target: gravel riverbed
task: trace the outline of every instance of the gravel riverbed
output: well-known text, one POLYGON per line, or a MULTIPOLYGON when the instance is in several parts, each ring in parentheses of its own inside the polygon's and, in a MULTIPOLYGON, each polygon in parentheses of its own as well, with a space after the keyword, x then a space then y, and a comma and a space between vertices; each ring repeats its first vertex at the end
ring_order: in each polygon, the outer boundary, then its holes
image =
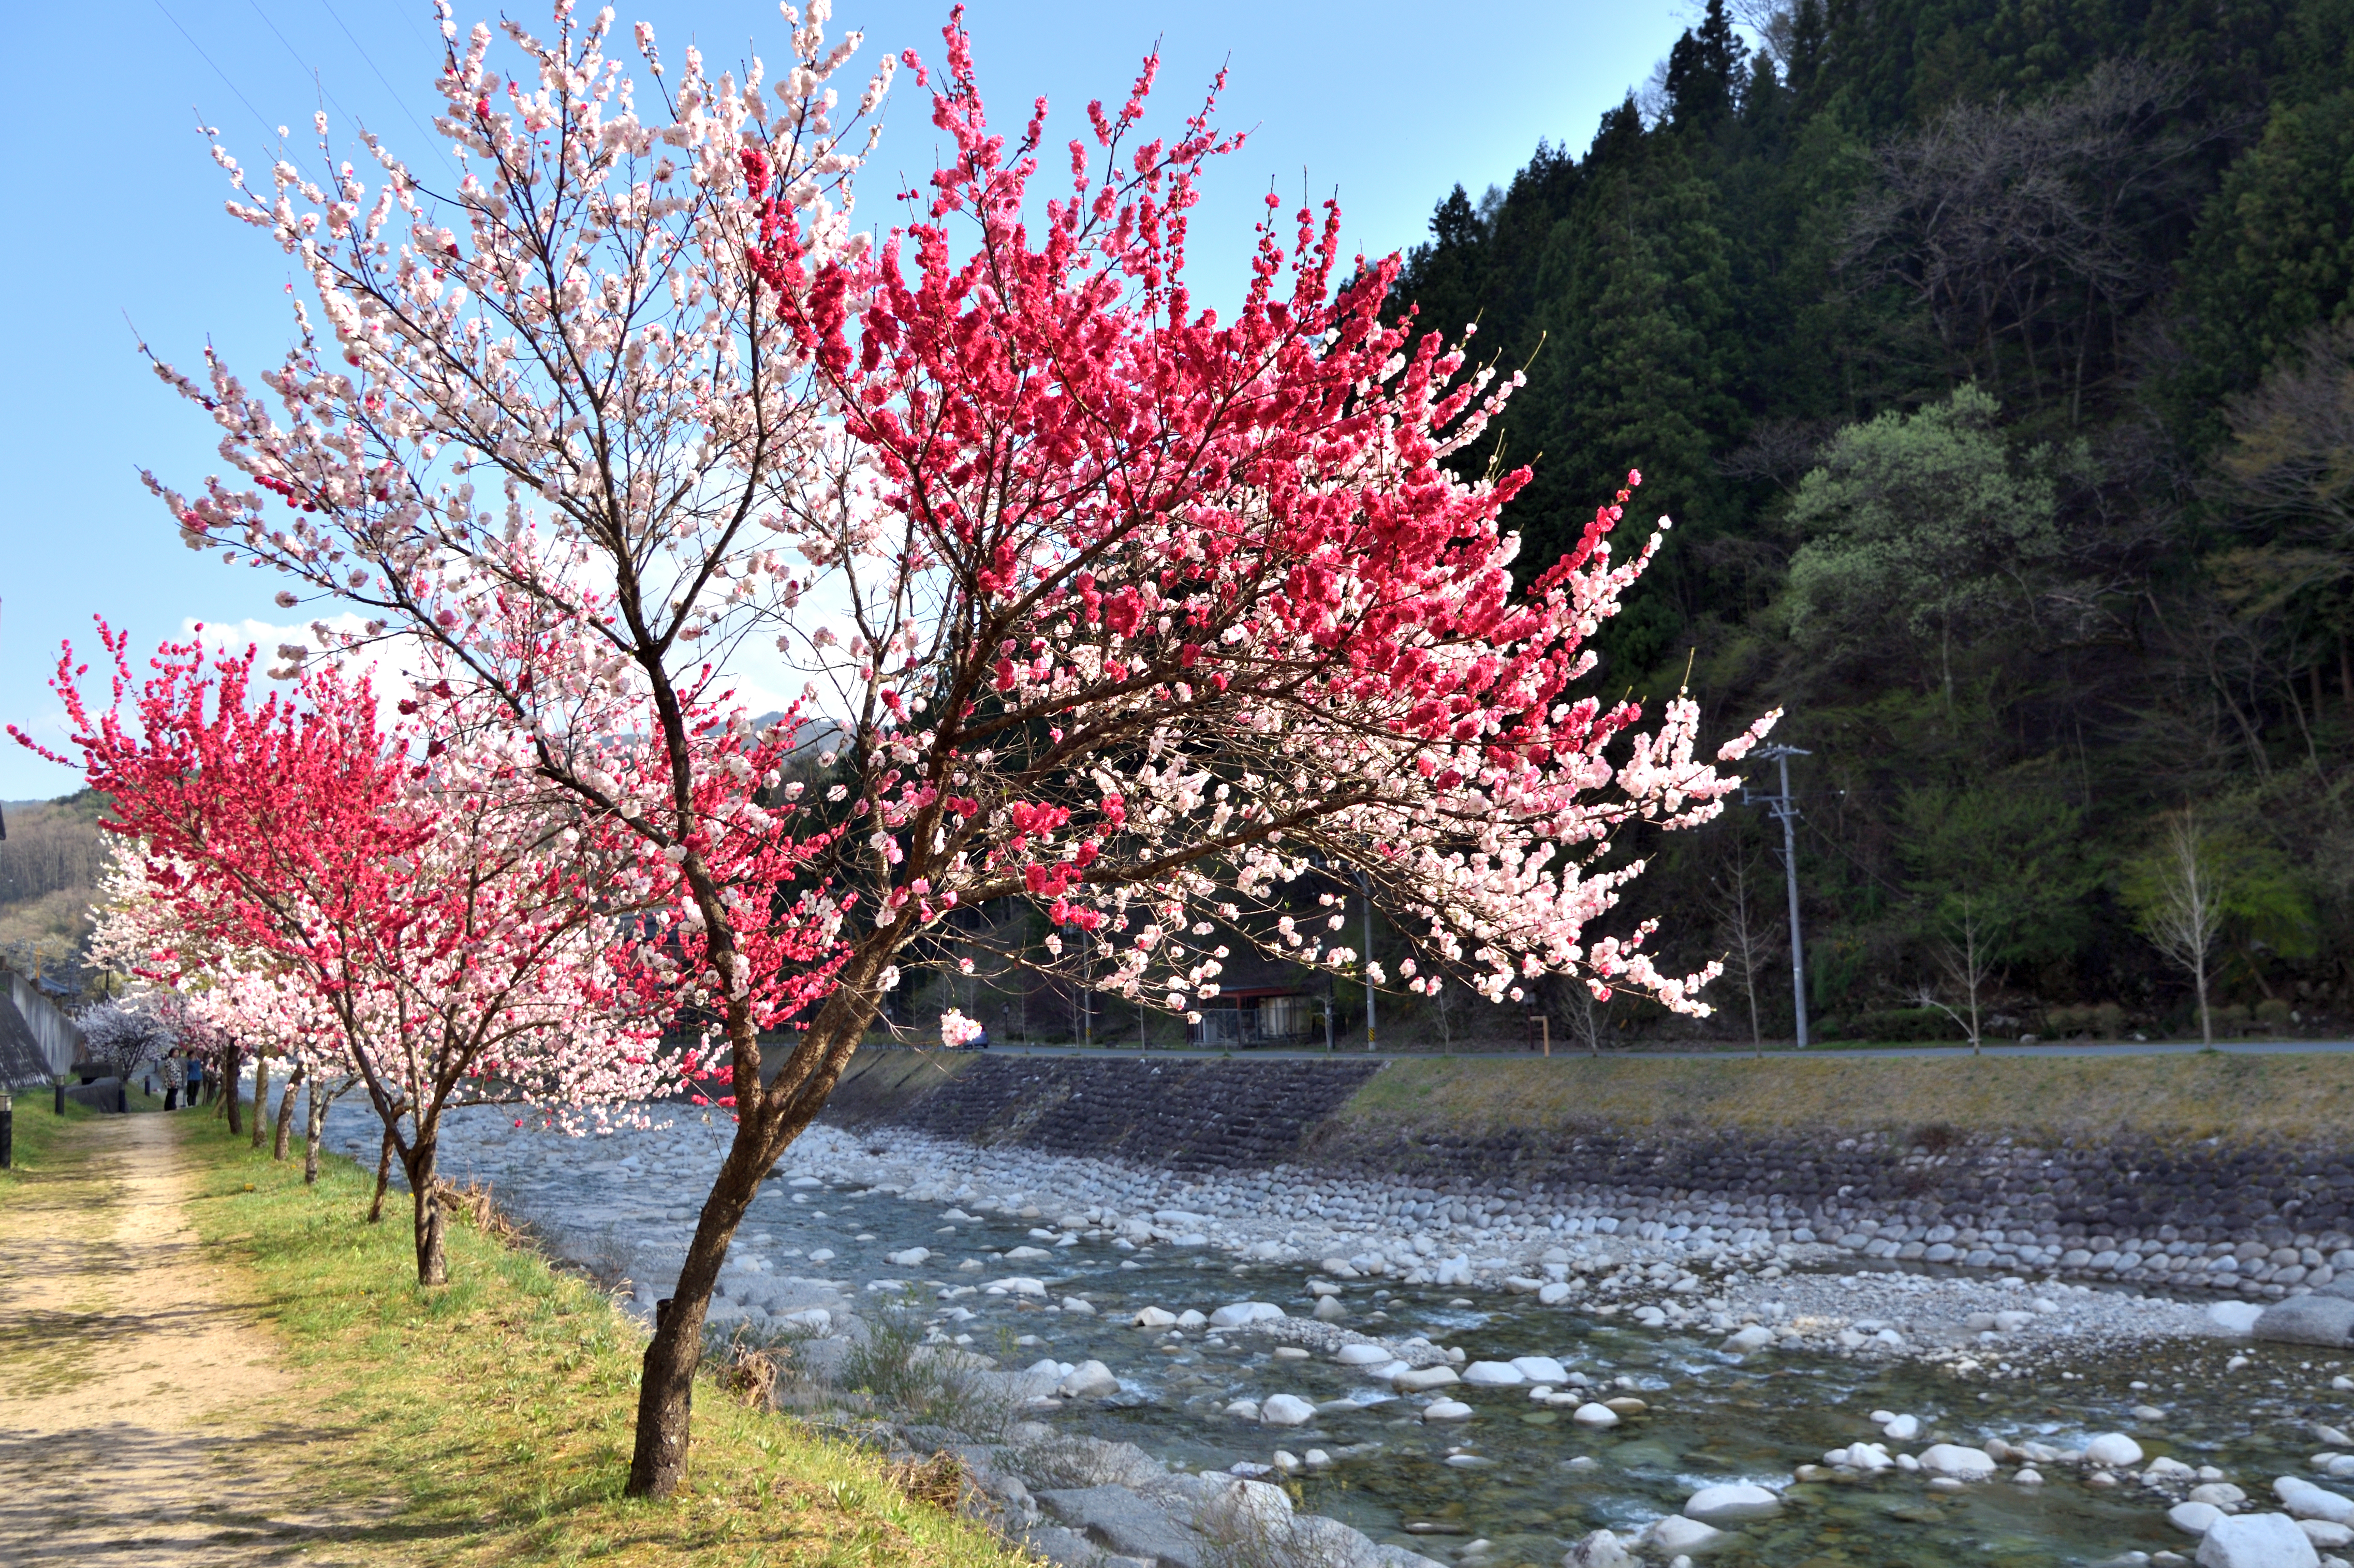
MULTIPOLYGON (((993 1441, 960 1448, 1014 1532, 1059 1563, 1333 1563, 1339 1568, 1553 1568, 1712 1553, 1722 1564, 2208 1563, 2240 1568, 2332 1562, 2336 1503, 2278 1489, 2328 1488, 2353 1387, 2344 1352, 2251 1342, 2246 1302, 2187 1302, 2146 1290, 1862 1255, 1869 1249, 1678 1213, 1640 1224, 1595 1207, 1442 1204, 1404 1182, 1340 1181, 1294 1169, 1207 1177, 885 1131, 859 1136, 821 1126, 790 1150, 738 1234, 712 1316, 721 1329, 790 1335, 804 1370, 838 1369, 873 1323, 911 1319, 935 1354, 988 1369, 1019 1418, 993 1441), (2302 1511, 2306 1558, 2244 1555, 2234 1538, 2302 1511)), ((577 1255, 627 1265, 641 1312, 666 1292, 726 1131, 687 1112, 660 1129, 569 1140, 474 1111, 453 1117, 441 1156, 446 1176, 479 1180, 577 1255)), ((371 1124, 339 1108, 330 1137, 363 1157, 373 1153, 371 1124)))

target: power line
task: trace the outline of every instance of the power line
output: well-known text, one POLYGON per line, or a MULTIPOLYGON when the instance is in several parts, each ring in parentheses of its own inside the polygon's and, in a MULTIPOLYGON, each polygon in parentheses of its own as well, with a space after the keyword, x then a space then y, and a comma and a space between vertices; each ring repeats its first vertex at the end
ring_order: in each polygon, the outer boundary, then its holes
MULTIPOLYGON (((377 65, 363 42, 344 20, 329 0, 321 0, 322 5, 351 41, 365 61, 404 115, 448 164, 450 161, 447 150, 440 144, 433 132, 419 121, 403 95, 396 89, 377 65)), ((451 164, 451 173, 457 173, 455 165, 451 164)))
POLYGON ((162 0, 152 0, 155 6, 228 88, 264 130, 266 138, 279 136, 278 130, 268 122, 194 37, 164 5, 162 0))
POLYGON ((323 74, 307 61, 260 7, 257 0, 249 0, 249 6, 300 67, 313 77, 315 89, 345 120, 356 124, 359 121, 333 96, 324 90, 323 74))

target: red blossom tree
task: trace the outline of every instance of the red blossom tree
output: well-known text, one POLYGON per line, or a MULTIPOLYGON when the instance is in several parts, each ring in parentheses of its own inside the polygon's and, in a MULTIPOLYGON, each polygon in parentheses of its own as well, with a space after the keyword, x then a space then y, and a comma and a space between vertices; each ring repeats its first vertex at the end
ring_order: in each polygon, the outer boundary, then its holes
POLYGON ((335 1026, 324 1046, 363 1084, 412 1189, 419 1282, 437 1286, 448 1278, 434 1164, 442 1116, 457 1104, 524 1102, 571 1128, 674 1086, 677 1074, 614 965, 615 919, 651 882, 635 866, 635 840, 607 843, 514 782, 512 768, 460 726, 461 704, 426 698, 418 736, 381 729, 370 685, 317 668, 292 694, 249 702, 253 652, 208 658, 199 642, 165 645, 133 695, 126 638, 101 626, 113 669, 113 703, 98 712, 86 704, 69 647, 52 683, 66 708, 77 758, 46 750, 12 727, 19 742, 82 770, 113 807, 106 829, 144 845, 144 884, 173 916, 175 931, 153 921, 145 973, 180 984, 210 981, 243 1001, 230 1010, 258 1028, 255 998, 295 990, 287 1005, 335 1026), (260 959, 268 974, 190 971, 224 950, 260 959))
MULTIPOLYGON (((658 114, 642 117, 596 26, 545 44, 511 26, 527 87, 489 67, 487 30, 450 52, 440 120, 468 171, 447 208, 427 205, 407 168, 374 143, 376 192, 346 164, 316 182, 281 164, 263 192, 239 182, 238 213, 302 260, 334 342, 310 334, 257 394, 215 362, 202 381, 164 374, 211 413, 249 489, 215 478, 193 499, 157 484, 190 546, 271 564, 440 648, 523 772, 635 836, 678 940, 648 944, 643 975, 705 1010, 723 1053, 737 1127, 645 1358, 630 1491, 668 1494, 686 1473, 691 1383, 716 1269, 762 1176, 819 1111, 906 963, 933 960, 954 912, 988 899, 1028 900, 1062 933, 1016 959, 1183 1013, 1214 998, 1235 942, 1393 983, 1339 937, 1339 913, 1300 925, 1286 890, 1340 864, 1360 873, 1418 949, 1395 978, 1426 994, 1434 959, 1500 1000, 1545 971, 1701 1012, 1700 975, 1660 973, 1642 941, 1588 934, 1642 866, 1598 860, 1625 824, 1683 828, 1711 817, 1734 780, 1696 756, 1698 707, 1680 694, 1658 720, 1579 692, 1591 637, 1649 557, 1615 561, 1608 538, 1638 479, 1597 512, 1579 547, 1516 594, 1497 514, 1526 473, 1455 474, 1510 388, 1379 315, 1396 261, 1341 267, 1337 209, 1265 225, 1234 317, 1199 307, 1185 280, 1187 220, 1205 162, 1231 146, 1202 111, 1172 140, 1140 140, 1153 59, 1118 111, 1091 104, 1064 194, 1032 210, 1045 107, 1011 142, 990 130, 960 19, 931 110, 954 154, 879 255, 845 227, 849 150, 823 95, 845 52, 802 26, 777 101, 689 59, 658 114), (803 703, 763 731, 712 673, 759 638, 809 679, 803 703), (814 803, 784 779, 803 712, 840 735, 814 803), (785 1018, 803 1026, 778 1050, 761 1033, 785 1018)), ((1764 723, 1718 750, 1738 758, 1764 723)))

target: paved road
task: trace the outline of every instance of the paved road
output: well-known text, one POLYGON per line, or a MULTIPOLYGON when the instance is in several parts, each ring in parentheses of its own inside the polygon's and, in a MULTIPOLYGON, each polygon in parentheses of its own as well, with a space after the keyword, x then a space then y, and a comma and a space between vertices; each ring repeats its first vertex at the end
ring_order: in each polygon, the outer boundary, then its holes
MULTIPOLYGON (((2143 1056, 2194 1054, 2210 1048, 2194 1042, 1988 1044, 1982 1054, 1988 1058, 2143 1056)), ((1146 1054, 1134 1046, 1015 1045, 991 1046, 991 1054, 1008 1055, 1181 1058, 1212 1058, 1225 1054, 1197 1049, 1156 1048, 1146 1054)), ((1845 1057, 1953 1057, 1971 1054, 1967 1044, 1948 1045, 1796 1049, 1766 1049, 1766 1059, 1831 1060, 1845 1057)), ((2215 1052, 2236 1054, 2327 1054, 2354 1052, 2354 1041, 2234 1041, 2211 1047, 2215 1052)), ((1696 1059, 1749 1059, 1754 1054, 1744 1049, 1728 1048, 1711 1051, 1614 1051, 1602 1054, 1611 1060, 1696 1059)), ((1337 1051, 1257 1048, 1236 1054, 1257 1059, 1364 1057, 1363 1047, 1337 1051)), ((1527 1050, 1452 1052, 1455 1058, 1520 1059, 1534 1054, 1527 1050)), ((1380 1053, 1380 1059, 1429 1059, 1437 1053, 1380 1053)), ((1553 1055, 1581 1059, 1584 1054, 1557 1044, 1553 1055)))

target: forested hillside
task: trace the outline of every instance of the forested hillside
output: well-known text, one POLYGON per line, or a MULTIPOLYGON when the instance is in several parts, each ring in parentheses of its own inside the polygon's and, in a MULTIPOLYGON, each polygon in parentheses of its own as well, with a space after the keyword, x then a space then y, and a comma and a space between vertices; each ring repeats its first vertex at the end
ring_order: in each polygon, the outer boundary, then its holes
POLYGON ((9 802, 5 809, 6 836, 0 840, 0 959, 25 970, 79 972, 79 951, 90 930, 90 910, 105 857, 104 837, 97 826, 103 806, 96 793, 86 789, 51 802, 9 802))
MULTIPOLYGON (((1585 153, 1542 143, 1507 188, 1445 196, 1396 292, 1436 331, 1478 323, 1473 358, 1527 375, 1491 446, 1464 460, 1537 465, 1510 513, 1531 575, 1560 555, 1629 466, 1647 479, 1615 545, 1631 550, 1662 510, 1677 523, 1628 613, 1602 631, 1600 690, 1664 698, 1686 677, 1723 730, 1780 705, 1805 811, 1799 854, 1813 1012, 1854 1033, 1949 1029, 1920 993, 1962 1001, 1973 966, 2002 1033, 2192 1029, 2190 979, 2143 935, 2167 877, 2158 849, 2168 814, 2190 807, 2221 899, 2213 986, 2221 1027, 2342 1028, 2354 1024, 2354 823, 2347 793, 2354 704, 2354 0, 2075 0, 2058 7, 1964 0, 1806 0, 1760 19, 1751 48, 1713 0, 1653 87, 1606 116, 1585 153)), ((1634 904, 1671 912, 1678 957, 1734 956, 1719 1025, 1746 1036, 1745 952, 1766 1033, 1788 1033, 1792 1010, 1773 825, 1754 809, 1684 839, 1623 846, 1655 857, 1634 904)), ((1641 1033, 1665 1024, 1628 1007, 1599 1026, 1641 1033)))

